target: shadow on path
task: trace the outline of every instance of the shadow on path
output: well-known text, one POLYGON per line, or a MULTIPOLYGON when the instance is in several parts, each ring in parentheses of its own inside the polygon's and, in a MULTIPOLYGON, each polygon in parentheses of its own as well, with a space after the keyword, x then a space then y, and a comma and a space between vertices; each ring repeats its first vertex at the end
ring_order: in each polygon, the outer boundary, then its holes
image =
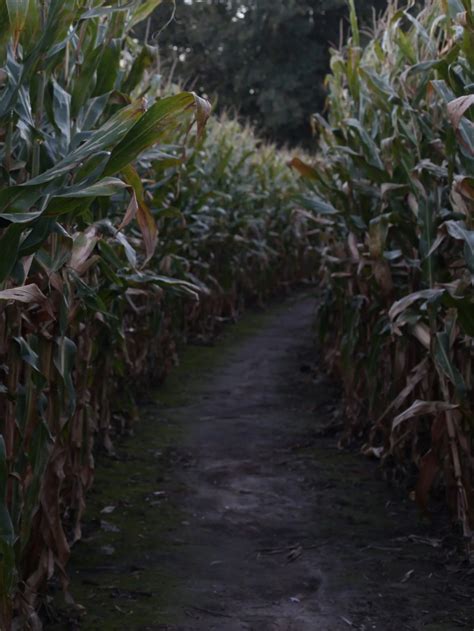
POLYGON ((325 376, 309 367, 314 358, 311 330, 315 302, 301 295, 264 315, 249 317, 228 332, 225 341, 214 348, 198 347, 185 352, 182 366, 176 370, 153 404, 146 404, 136 436, 123 443, 118 460, 101 459, 96 484, 90 498, 83 541, 75 548, 71 565, 73 594, 88 612, 77 625, 71 621, 50 625, 48 629, 213 631, 342 631, 350 629, 390 631, 411 630, 449 631, 474 628, 473 575, 440 542, 440 527, 420 523, 414 506, 404 494, 394 495, 383 481, 376 481, 374 465, 361 457, 337 451, 335 438, 325 437, 318 430, 326 426, 339 403, 337 390, 325 376))

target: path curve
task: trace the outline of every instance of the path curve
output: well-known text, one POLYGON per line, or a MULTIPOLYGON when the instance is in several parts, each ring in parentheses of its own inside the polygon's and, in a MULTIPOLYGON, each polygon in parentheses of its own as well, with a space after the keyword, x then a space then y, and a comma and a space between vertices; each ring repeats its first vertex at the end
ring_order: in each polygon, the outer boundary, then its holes
POLYGON ((300 295, 257 322, 251 333, 230 332, 223 348, 195 350, 191 367, 185 363, 160 395, 166 404, 148 404, 136 437, 124 444, 118 461, 101 462, 83 539, 73 556, 73 593, 89 614, 70 628, 112 630, 233 631, 346 631, 350 629, 390 631, 416 630, 449 631, 459 628, 473 629, 473 577, 440 546, 440 537, 450 531, 420 523, 407 492, 391 492, 384 481, 375 479, 375 465, 359 456, 338 452, 335 437, 320 435, 340 403, 338 391, 321 371, 315 371, 311 328, 315 305, 313 299, 300 295))

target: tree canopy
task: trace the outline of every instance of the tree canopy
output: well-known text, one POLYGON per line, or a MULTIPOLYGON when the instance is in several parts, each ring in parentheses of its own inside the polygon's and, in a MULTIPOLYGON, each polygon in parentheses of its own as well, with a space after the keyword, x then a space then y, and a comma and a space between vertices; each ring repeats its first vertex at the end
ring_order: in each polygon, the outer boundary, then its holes
MULTIPOLYGON (((186 87, 192 87, 206 94, 216 101, 218 109, 235 108, 239 114, 251 120, 264 136, 293 144, 306 142, 310 136, 310 115, 323 108, 325 96, 324 79, 328 71, 330 44, 338 45, 346 28, 347 0, 287 0, 283 3, 272 0, 177 0, 175 18, 159 35, 160 48, 164 71, 170 73, 186 87)), ((170 17, 171 5, 164 3, 155 14, 152 29, 156 34, 170 17)), ((368 21, 374 9, 385 7, 386 0, 362 1, 358 3, 361 16, 368 21)))

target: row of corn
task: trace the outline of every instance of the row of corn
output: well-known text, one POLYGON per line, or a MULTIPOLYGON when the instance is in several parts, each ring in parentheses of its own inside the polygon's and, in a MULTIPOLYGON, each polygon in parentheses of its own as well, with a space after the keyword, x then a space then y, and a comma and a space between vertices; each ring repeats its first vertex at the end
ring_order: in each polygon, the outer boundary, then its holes
POLYGON ((293 165, 306 177, 307 191, 298 197, 299 213, 311 220, 318 233, 322 300, 318 320, 319 334, 325 345, 327 359, 344 380, 349 437, 367 438, 362 450, 403 474, 415 467, 418 472, 414 496, 423 511, 428 511, 433 488, 445 488, 447 501, 460 523, 465 537, 471 543, 474 524, 473 395, 474 277, 474 13, 471 0, 432 0, 407 4, 391 0, 386 13, 370 33, 360 31, 353 1, 351 5, 351 37, 344 49, 332 50, 327 119, 316 115, 313 122, 319 148, 313 165, 294 158, 293 165))
POLYGON ((68 591, 67 565, 71 544, 81 536, 80 523, 94 472, 94 448, 113 449, 112 436, 134 416, 133 391, 164 377, 175 361, 177 339, 191 335, 209 335, 220 320, 234 317, 247 300, 261 301, 267 293, 303 277, 311 266, 311 229, 308 219, 290 212, 298 183, 275 148, 259 144, 251 130, 225 119, 208 121, 210 105, 195 95, 162 83, 156 44, 139 44, 132 36, 133 28, 148 17, 161 0, 0 0, 0 625, 1 629, 41 627, 37 603, 48 579, 56 575, 68 591))

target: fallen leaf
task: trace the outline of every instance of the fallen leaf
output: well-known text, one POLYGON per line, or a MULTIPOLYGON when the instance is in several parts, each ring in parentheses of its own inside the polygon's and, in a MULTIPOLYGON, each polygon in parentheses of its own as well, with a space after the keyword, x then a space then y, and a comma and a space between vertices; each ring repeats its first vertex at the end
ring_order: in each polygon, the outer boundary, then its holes
POLYGON ((109 514, 111 513, 115 510, 116 506, 105 506, 101 511, 101 513, 105 514, 109 514))
POLYGON ((101 520, 100 524, 102 529, 107 532, 112 532, 116 533, 120 532, 120 529, 115 525, 111 523, 104 520, 101 520))
POLYGON ((403 583, 407 582, 413 575, 415 571, 414 569, 411 569, 404 575, 400 582, 403 583))
POLYGON ((116 553, 114 552, 116 551, 114 547, 110 545, 105 545, 101 547, 102 552, 107 555, 110 556, 111 556, 116 553))
POLYGON ((303 550, 302 546, 298 546, 294 548, 287 554, 287 558, 289 562, 295 561, 298 558, 302 555, 303 551, 303 550))

